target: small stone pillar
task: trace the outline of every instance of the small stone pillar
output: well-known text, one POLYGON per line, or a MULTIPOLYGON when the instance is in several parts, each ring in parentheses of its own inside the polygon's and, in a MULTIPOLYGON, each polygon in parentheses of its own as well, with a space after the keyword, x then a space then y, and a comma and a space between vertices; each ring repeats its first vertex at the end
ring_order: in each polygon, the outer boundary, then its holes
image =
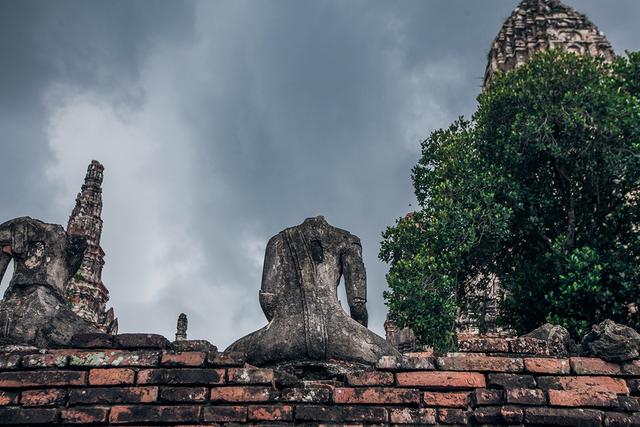
POLYGON ((187 340, 187 335, 188 321, 187 317, 185 313, 181 313, 178 317, 177 324, 177 331, 175 336, 175 340, 178 341, 183 341, 187 340))

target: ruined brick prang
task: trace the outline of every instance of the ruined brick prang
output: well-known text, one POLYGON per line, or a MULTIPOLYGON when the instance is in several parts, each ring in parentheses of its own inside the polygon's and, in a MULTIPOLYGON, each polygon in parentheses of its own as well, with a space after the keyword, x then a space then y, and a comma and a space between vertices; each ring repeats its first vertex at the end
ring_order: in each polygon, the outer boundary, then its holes
POLYGON ((493 43, 489 53, 484 82, 485 88, 493 75, 499 71, 507 71, 515 68, 527 62, 534 53, 543 50, 558 49, 579 54, 589 54, 595 56, 601 56, 610 61, 615 56, 611 45, 601 31, 582 14, 556 0, 523 0, 506 21, 493 43))
POLYGON ((419 353, 383 357, 376 366, 366 370, 346 366, 341 372, 325 378, 299 377, 271 368, 256 368, 245 363, 242 354, 211 351, 176 351, 165 338, 149 335, 124 334, 113 336, 101 335, 68 349, 0 353, 0 424, 57 425, 272 425, 525 425, 626 426, 640 425, 640 362, 609 363, 597 358, 577 357, 551 358, 543 342, 528 338, 506 339, 477 339, 460 342, 461 348, 474 354, 445 354, 419 353))
POLYGON ((101 218, 102 208, 102 186, 104 166, 94 160, 88 168, 84 183, 76 199, 76 204, 68 221, 67 232, 71 235, 83 236, 86 240, 87 246, 81 266, 77 273, 71 278, 66 288, 66 298, 70 302, 72 310, 81 317, 97 326, 101 330, 108 333, 117 333, 117 321, 114 317, 113 309, 105 310, 109 297, 109 293, 101 278, 105 255, 100 245, 103 222, 101 218))

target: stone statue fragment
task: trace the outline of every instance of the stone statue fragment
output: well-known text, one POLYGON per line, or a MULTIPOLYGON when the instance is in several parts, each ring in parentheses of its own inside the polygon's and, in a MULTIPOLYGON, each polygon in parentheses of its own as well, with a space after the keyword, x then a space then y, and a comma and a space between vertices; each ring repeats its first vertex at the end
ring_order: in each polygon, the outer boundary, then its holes
POLYGON ((182 341, 187 340, 187 335, 188 321, 187 317, 185 313, 181 313, 178 318, 177 323, 177 330, 175 336, 175 341, 182 341))
POLYGON ((640 334, 630 327, 616 323, 608 319, 598 324, 593 326, 590 332, 585 335, 581 343, 584 351, 589 355, 596 356, 611 362, 622 362, 637 359, 640 355, 640 334))
POLYGON ((0 257, 0 281, 4 275, 9 263, 13 259, 15 268, 13 276, 0 304, 0 342, 7 344, 26 344, 42 347, 48 347, 69 344, 72 336, 78 333, 98 333, 98 329, 74 313, 69 307, 64 297, 66 283, 77 271, 82 260, 86 244, 85 239, 67 234, 62 226, 47 223, 28 217, 22 217, 0 224, 0 246, 2 250, 0 257))
POLYGON ((366 275, 362 257, 360 240, 349 232, 330 226, 322 216, 307 219, 300 225, 286 229, 269 240, 266 250, 261 289, 259 295, 260 303, 269 324, 263 328, 235 342, 227 350, 247 353, 247 362, 260 365, 292 361, 324 361, 335 360, 374 364, 382 356, 389 355, 400 356, 398 352, 382 338, 367 329, 368 316, 366 306, 366 275), (337 288, 343 276, 350 312, 350 317, 343 311, 337 296, 337 288))

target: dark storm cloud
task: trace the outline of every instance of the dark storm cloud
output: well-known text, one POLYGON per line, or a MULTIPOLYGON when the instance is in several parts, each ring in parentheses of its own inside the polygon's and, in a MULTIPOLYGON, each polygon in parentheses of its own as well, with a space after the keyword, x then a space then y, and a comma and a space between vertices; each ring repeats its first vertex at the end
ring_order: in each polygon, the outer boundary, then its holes
MULTIPOLYGON (((264 247, 269 236, 312 215, 324 214, 331 223, 361 236, 369 278, 370 327, 381 334, 386 311, 382 300, 386 267, 376 260, 381 230, 412 208, 410 169, 417 159, 420 139, 459 116, 473 113, 491 41, 517 2, 452 0, 446 1, 194 2, 52 2, 3 4, 0 16, 0 42, 9 61, 0 71, 0 101, 4 177, 0 190, 2 219, 27 213, 64 223, 88 161, 97 157, 106 165, 103 247, 108 254, 104 277, 124 331, 150 331, 171 335, 178 312, 188 312, 192 337, 207 338, 222 346, 265 323, 257 301, 264 247)), ((640 7, 634 0, 610 2, 579 0, 568 2, 584 12, 608 35, 618 52, 640 45, 640 37, 634 30, 640 7)))

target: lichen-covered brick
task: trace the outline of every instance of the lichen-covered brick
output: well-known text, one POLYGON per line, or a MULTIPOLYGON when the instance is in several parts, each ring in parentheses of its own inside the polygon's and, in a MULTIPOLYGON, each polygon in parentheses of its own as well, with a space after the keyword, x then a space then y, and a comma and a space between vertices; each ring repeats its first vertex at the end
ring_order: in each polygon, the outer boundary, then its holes
POLYGON ((536 382, 533 376, 529 375, 506 374, 502 373, 497 373, 493 374, 488 374, 488 383, 490 387, 511 388, 536 388, 536 382))
POLYGON ((524 368, 523 360, 518 358, 483 356, 477 356, 473 357, 439 357, 436 362, 439 369, 455 371, 470 371, 493 372, 521 372, 524 368))
POLYGON ((114 423, 167 423, 188 422, 195 423, 199 421, 200 410, 200 406, 163 406, 141 405, 130 405, 128 406, 115 406, 111 408, 109 422, 114 423))
POLYGON ((469 421, 469 412, 461 409, 441 408, 437 410, 437 419, 439 423, 444 424, 467 424, 469 421))
POLYGON ((318 403, 325 403, 330 401, 332 396, 332 392, 330 389, 323 387, 308 387, 304 388, 290 388, 282 390, 278 399, 284 402, 318 403))
POLYGON ((507 353, 509 350, 509 345, 507 340, 503 338, 468 338, 459 340, 458 344, 460 351, 465 352, 486 353, 484 352, 499 353, 507 353))
POLYGON ((89 370, 89 385, 125 385, 134 384, 135 380, 135 371, 130 368, 98 368, 89 370))
POLYGON ((107 422, 109 408, 105 407, 77 407, 73 408, 64 408, 61 412, 61 419, 64 424, 80 424, 85 425, 90 424, 103 423, 107 422))
POLYGON ((475 372, 456 372, 434 371, 428 372, 401 372, 396 374, 396 381, 399 386, 421 387, 439 389, 457 389, 482 388, 486 386, 485 378, 483 374, 475 372))
POLYGON ((632 395, 636 395, 640 394, 640 379, 628 379, 627 382, 629 390, 632 395))
POLYGON ((136 351, 112 350, 96 351, 71 351, 69 354, 69 365, 81 367, 105 367, 109 366, 122 367, 149 367, 158 366, 160 355, 160 351, 148 351, 144 350, 136 351))
POLYGON ((9 372, 0 372, 0 388, 40 387, 71 386, 80 386, 85 385, 87 376, 85 372, 75 371, 36 371, 16 372, 13 371, 9 372))
POLYGON ((248 419, 252 421, 291 421, 293 418, 293 408, 290 406, 260 405, 248 406, 248 419))
POLYGON ((378 404, 401 405, 418 405, 420 402, 420 396, 417 389, 408 389, 392 388, 377 387, 373 388, 336 388, 333 395, 335 404, 378 404))
POLYGON ((578 391, 572 390, 548 390, 549 400, 549 404, 554 406, 577 407, 619 407, 618 397, 615 393, 593 390, 582 390, 578 391))
POLYGON ((625 375, 629 375, 640 376, 640 360, 635 360, 622 364, 621 369, 621 373, 625 375))
POLYGON ((166 384, 170 385, 177 384, 192 384, 196 385, 215 384, 224 384, 225 380, 225 373, 224 369, 190 368, 161 368, 159 369, 146 369, 138 372, 138 384, 166 384))
POLYGON ((423 397, 425 405, 442 407, 465 408, 469 405, 469 393, 463 392, 424 392, 423 397))
POLYGON ((248 412, 247 407, 243 406, 207 406, 203 408, 203 417, 205 422, 243 422, 247 421, 248 412))
POLYGON ((617 396, 618 401, 619 405, 618 406, 621 410, 629 412, 640 412, 640 400, 638 397, 626 396, 617 396))
POLYGON ((389 386, 394 384, 394 377, 392 373, 388 372, 370 371, 361 371, 355 372, 347 373, 346 378, 348 384, 355 386, 389 386))
POLYGON ((268 387, 248 386, 229 386, 225 387, 215 387, 211 389, 211 401, 234 402, 264 402, 270 400, 274 394, 274 390, 268 387))
POLYGON ((161 364, 167 366, 203 366, 205 362, 206 358, 206 353, 199 351, 187 351, 183 352, 163 352, 161 358, 161 364))
POLYGON ((486 389, 476 389, 472 394, 472 406, 480 406, 499 405, 503 403, 504 395, 504 391, 500 390, 486 389))
POLYGON ((389 421, 393 424, 407 424, 428 425, 432 425, 436 424, 436 417, 437 413, 435 408, 389 408, 389 421))
POLYGON ((156 401, 158 396, 158 387, 118 387, 73 389, 69 391, 69 403, 73 405, 76 404, 127 403, 151 403, 156 401))
POLYGON ((228 381, 231 384, 272 384, 274 381, 274 373, 272 369, 254 368, 231 368, 227 369, 228 381))
POLYGON ((514 388, 513 389, 507 388, 505 391, 506 395, 506 399, 507 403, 513 404, 524 405, 542 405, 546 404, 546 400, 545 395, 543 391, 538 389, 514 388))
POLYGON ((603 419, 603 414, 601 411, 588 409, 569 409, 555 408, 531 407, 524 410, 524 424, 550 425, 561 426, 586 427, 599 427, 603 419))
POLYGON ((429 353, 422 354, 418 353, 414 353, 412 354, 404 355, 399 361, 400 366, 399 369, 404 370, 435 370, 435 358, 429 353))
POLYGON ((37 368, 66 367, 68 362, 68 357, 66 354, 52 353, 46 353, 44 354, 34 354, 24 355, 22 359, 22 367, 28 369, 37 368))
POLYGON ((176 402, 188 402, 193 401, 195 402, 208 400, 209 396, 209 388, 205 387, 164 387, 160 389, 160 397, 162 400, 176 402))
POLYGON ((549 354, 547 343, 545 340, 538 339, 530 337, 521 337, 510 340, 510 351, 513 353, 524 354, 547 355, 549 354))
POLYGON ((525 372, 548 374, 569 374, 571 371, 571 367, 569 359, 543 358, 524 358, 525 372))
POLYGON ((20 355, 13 353, 0 353, 0 370, 10 370, 19 368, 20 359, 20 355))
POLYGON ((580 375, 616 375, 620 373, 621 369, 619 365, 605 361, 599 358, 574 357, 570 358, 571 367, 574 373, 580 375))
POLYGON ((22 392, 20 398, 20 406, 47 406, 62 405, 64 404, 67 392, 63 389, 44 389, 42 390, 27 390, 22 392))
POLYGON ((295 417, 296 421, 307 421, 316 422, 320 421, 341 423, 350 422, 386 423, 387 416, 386 409, 381 407, 359 406, 296 406, 295 411, 295 417))
POLYGON ((628 394, 629 390, 624 379, 601 376, 588 376, 570 377, 546 376, 537 378, 538 386, 543 389, 569 390, 582 391, 597 391, 608 392, 616 394, 628 394))

